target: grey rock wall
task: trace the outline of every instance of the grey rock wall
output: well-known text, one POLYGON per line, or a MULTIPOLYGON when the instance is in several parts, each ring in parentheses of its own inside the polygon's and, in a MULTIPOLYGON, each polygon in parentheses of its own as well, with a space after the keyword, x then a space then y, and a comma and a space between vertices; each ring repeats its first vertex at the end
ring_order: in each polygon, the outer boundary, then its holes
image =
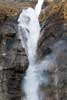
POLYGON ((1 19, 0 28, 0 98, 1 98, 0 100, 20 100, 21 96, 21 80, 26 69, 27 69, 28 65, 28 60, 24 50, 21 45, 19 38, 17 36, 17 24, 16 20, 12 18, 12 20, 8 18, 4 21, 5 20, 1 19))

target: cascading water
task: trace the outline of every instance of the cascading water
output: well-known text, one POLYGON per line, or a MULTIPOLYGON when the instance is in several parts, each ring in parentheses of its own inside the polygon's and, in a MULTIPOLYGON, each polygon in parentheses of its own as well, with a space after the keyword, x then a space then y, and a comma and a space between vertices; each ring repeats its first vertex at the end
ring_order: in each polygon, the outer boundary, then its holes
POLYGON ((18 20, 19 24, 18 23, 19 34, 19 38, 20 36, 22 46, 24 47, 28 57, 29 63, 29 67, 26 73, 24 84, 24 89, 26 96, 26 100, 39 100, 38 92, 39 86, 38 74, 37 69, 36 65, 37 67, 36 60, 36 54, 37 44, 39 37, 40 31, 40 27, 38 19, 39 15, 41 11, 42 3, 43 5, 44 0, 38 0, 38 2, 34 10, 33 8, 24 9, 21 13, 18 20))
MULTIPOLYGON (((54 77, 55 87, 57 87, 58 81, 58 75, 56 73, 58 69, 57 64, 57 59, 60 59, 58 58, 62 59, 58 61, 60 61, 64 62, 62 61, 63 59, 65 60, 63 56, 64 55, 66 56, 66 54, 63 54, 65 52, 67 51, 67 39, 66 41, 65 39, 66 42, 64 42, 64 40, 60 41, 59 43, 59 41, 55 44, 54 45, 56 46, 50 46, 52 50, 52 53, 48 55, 43 59, 42 58, 40 62, 36 62, 37 54, 36 50, 37 48, 37 43, 40 36, 40 27, 38 19, 39 13, 40 15, 42 5, 44 1, 45 0, 38 0, 38 2, 34 10, 33 8, 24 9, 21 13, 18 20, 19 24, 18 23, 19 37, 21 40, 22 47, 24 47, 27 55, 28 57, 29 62, 29 66, 26 72, 26 74, 24 78, 24 86, 23 86, 24 88, 25 96, 24 100, 43 100, 45 99, 42 94, 42 98, 39 97, 39 87, 41 84, 46 82, 47 84, 48 80, 46 77, 45 79, 46 75, 44 75, 44 71, 51 70, 49 71, 54 70, 55 70, 55 76, 52 77, 54 77), (62 55, 63 53, 62 58, 60 55, 61 53, 62 55)), ((57 92, 59 91, 55 90, 57 91, 53 90, 56 92, 56 97, 58 100, 58 94, 57 92)), ((60 62, 59 63, 60 66, 64 64, 60 62)))

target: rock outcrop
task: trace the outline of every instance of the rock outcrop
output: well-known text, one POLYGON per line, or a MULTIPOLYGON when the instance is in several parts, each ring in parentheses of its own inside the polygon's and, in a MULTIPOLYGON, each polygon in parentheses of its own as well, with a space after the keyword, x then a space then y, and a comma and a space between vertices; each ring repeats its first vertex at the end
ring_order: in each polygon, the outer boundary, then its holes
MULTIPOLYGON (((10 4, 5 5, 5 3, 2 4, 1 2, 0 7, 0 100, 20 100, 21 96, 21 82, 22 84, 21 79, 22 79, 26 69, 27 69, 28 65, 28 61, 27 57, 25 53, 25 51, 21 45, 20 41, 17 35, 18 31, 17 30, 17 19, 18 13, 20 10, 15 7, 15 9, 13 6, 13 9, 10 5, 10 4)), ((19 6, 18 7, 19 9, 19 6)))
MULTIPOLYGON (((40 61, 44 59, 45 57, 50 55, 55 52, 56 54, 53 55, 56 56, 56 64, 54 64, 53 66, 51 65, 52 61, 48 66, 48 70, 47 71, 49 78, 50 82, 51 83, 44 87, 43 85, 43 91, 44 95, 47 95, 44 98, 46 97, 46 100, 65 100, 67 99, 66 94, 67 96, 67 77, 66 79, 67 74, 66 76, 67 70, 67 3, 61 3, 60 5, 56 4, 52 3, 54 4, 49 5, 50 7, 50 11, 48 6, 47 12, 45 12, 45 20, 42 25, 40 38, 39 39, 37 52, 38 54, 38 58, 36 58, 40 60, 40 61), (64 40, 65 42, 65 43, 63 42, 64 40), (45 94, 44 92, 45 90, 45 94)), ((51 59, 53 59, 52 57, 51 59)))
POLYGON ((52 45, 63 37, 65 36, 66 38, 67 34, 67 4, 65 3, 61 3, 60 5, 53 3, 50 5, 48 5, 46 10, 42 10, 44 11, 43 14, 45 11, 45 19, 42 24, 41 33, 38 43, 38 48, 37 52, 38 54, 38 58, 42 58, 41 57, 48 54, 49 53, 51 53, 51 48, 50 50, 51 46, 54 46, 52 45))

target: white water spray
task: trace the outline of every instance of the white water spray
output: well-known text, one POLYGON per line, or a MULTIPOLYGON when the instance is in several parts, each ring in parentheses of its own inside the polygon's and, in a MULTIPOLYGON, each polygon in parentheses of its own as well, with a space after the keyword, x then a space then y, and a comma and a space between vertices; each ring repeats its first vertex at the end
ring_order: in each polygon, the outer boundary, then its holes
POLYGON ((26 100, 39 100, 38 92, 39 86, 38 74, 36 66, 36 61, 35 63, 36 58, 36 54, 37 44, 39 37, 40 31, 40 27, 38 19, 39 15, 41 11, 42 3, 43 5, 44 0, 38 0, 38 2, 34 10, 33 8, 24 9, 21 13, 18 20, 19 24, 18 23, 19 32, 19 36, 21 40, 22 45, 25 49, 28 56, 29 63, 29 67, 26 73, 24 84, 24 90, 26 94, 26 100))

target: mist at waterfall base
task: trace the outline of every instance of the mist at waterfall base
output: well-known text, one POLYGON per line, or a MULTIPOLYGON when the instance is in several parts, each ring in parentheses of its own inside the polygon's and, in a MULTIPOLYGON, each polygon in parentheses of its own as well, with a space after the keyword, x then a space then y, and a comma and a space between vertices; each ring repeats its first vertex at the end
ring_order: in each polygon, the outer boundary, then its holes
MULTIPOLYGON (((46 68, 42 69, 43 64, 40 64, 36 63, 36 58, 37 54, 36 52, 37 48, 37 44, 40 34, 40 26, 38 18, 41 11, 42 5, 44 1, 45 0, 38 0, 38 2, 35 8, 36 9, 30 8, 26 9, 22 10, 22 11, 18 19, 19 25, 18 23, 19 37, 21 40, 21 44, 23 48, 25 48, 26 53, 28 57, 29 62, 29 66, 26 72, 26 74, 24 78, 24 84, 23 86, 24 90, 26 97, 25 95, 25 100, 40 100, 39 96, 38 92, 39 94, 39 86, 42 82, 46 82, 46 83, 48 82, 47 78, 43 76, 43 70, 46 68)), ((46 60, 45 63, 46 64, 48 65, 48 63, 46 60)))

